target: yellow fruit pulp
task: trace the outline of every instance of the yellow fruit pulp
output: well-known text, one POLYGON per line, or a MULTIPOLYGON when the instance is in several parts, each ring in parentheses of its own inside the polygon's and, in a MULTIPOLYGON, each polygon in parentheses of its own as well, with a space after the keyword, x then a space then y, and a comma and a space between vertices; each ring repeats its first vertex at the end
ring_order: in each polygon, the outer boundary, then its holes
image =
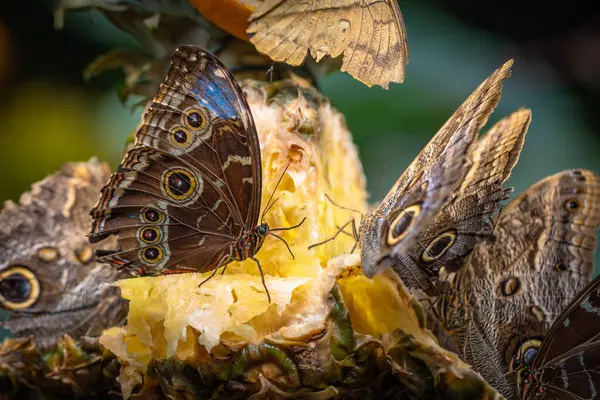
POLYGON ((287 340, 305 341, 323 328, 332 305, 328 295, 337 281, 350 313, 354 330, 360 333, 377 336, 398 328, 422 338, 418 317, 410 306, 408 294, 398 289, 398 283, 384 274, 371 281, 363 276, 359 269, 360 257, 356 254, 347 254, 356 242, 350 235, 342 233, 334 240, 309 251, 308 246, 332 236, 341 225, 355 217, 359 223, 360 215, 367 209, 365 183, 361 165, 342 116, 326 102, 311 106, 300 93, 297 99, 284 106, 266 100, 264 91, 247 85, 244 89, 252 110, 259 134, 263 168, 262 211, 271 197, 275 201, 264 217, 271 228, 287 228, 298 224, 305 218, 303 225, 291 230, 275 232, 289 244, 293 257, 281 240, 269 235, 256 257, 260 261, 272 302, 268 302, 256 263, 251 260, 229 263, 224 274, 219 273, 199 287, 211 273, 196 273, 128 279, 118 282, 123 297, 131 301, 127 327, 106 331, 100 341, 121 359, 123 366, 121 381, 125 394, 138 384, 150 359, 164 359, 174 355, 183 360, 198 353, 197 343, 213 354, 231 350, 244 344, 261 342, 268 334, 287 340), (318 126, 312 135, 298 134, 298 127, 308 120, 318 126), (356 212, 334 205, 326 196, 339 204, 356 212))

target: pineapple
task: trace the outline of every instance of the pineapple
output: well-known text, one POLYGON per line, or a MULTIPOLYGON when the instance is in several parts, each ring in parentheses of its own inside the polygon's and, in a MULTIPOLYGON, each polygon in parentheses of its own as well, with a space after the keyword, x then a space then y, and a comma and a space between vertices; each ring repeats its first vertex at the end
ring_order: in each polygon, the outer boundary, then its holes
POLYGON ((342 398, 496 398, 496 392, 454 354, 441 348, 433 334, 426 327, 426 312, 392 271, 369 280, 361 273, 359 254, 350 253, 356 243, 350 232, 311 250, 308 246, 330 237, 348 220, 359 217, 367 208, 365 182, 358 156, 342 116, 311 86, 299 77, 273 83, 245 81, 242 86, 253 113, 260 139, 263 167, 262 209, 272 195, 277 200, 264 216, 270 227, 290 227, 307 218, 303 225, 282 234, 294 257, 281 241, 269 236, 256 257, 260 260, 272 301, 268 301, 257 267, 251 260, 229 264, 223 274, 219 273, 199 287, 211 272, 125 279, 118 282, 123 297, 129 301, 128 325, 105 330, 99 342, 117 357, 121 365, 119 380, 124 397, 174 398, 342 398))
POLYGON ((116 378, 119 372, 119 364, 114 356, 100 345, 97 339, 83 337, 78 341, 65 334, 54 347, 39 348, 34 337, 6 338, 0 346, 0 399, 42 399, 95 398, 121 398, 116 378))

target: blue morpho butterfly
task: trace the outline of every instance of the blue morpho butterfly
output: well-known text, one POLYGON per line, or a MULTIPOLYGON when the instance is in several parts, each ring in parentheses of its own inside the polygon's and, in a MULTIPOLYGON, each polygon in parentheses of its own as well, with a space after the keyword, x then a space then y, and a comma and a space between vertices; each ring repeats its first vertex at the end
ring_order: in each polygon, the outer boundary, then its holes
POLYGON ((244 95, 228 69, 214 56, 196 47, 185 45, 175 51, 166 79, 143 118, 143 122, 137 133, 135 146, 126 154, 117 171, 102 190, 100 200, 91 212, 93 223, 90 242, 96 242, 112 234, 119 234, 118 250, 99 254, 100 259, 123 269, 135 271, 143 275, 152 275, 198 271, 215 271, 233 261, 242 261, 249 258, 256 262, 264 282, 259 261, 254 257, 269 234, 284 240, 272 232, 293 229, 301 224, 288 228, 270 229, 267 223, 259 222, 262 186, 260 149, 256 128, 244 95))

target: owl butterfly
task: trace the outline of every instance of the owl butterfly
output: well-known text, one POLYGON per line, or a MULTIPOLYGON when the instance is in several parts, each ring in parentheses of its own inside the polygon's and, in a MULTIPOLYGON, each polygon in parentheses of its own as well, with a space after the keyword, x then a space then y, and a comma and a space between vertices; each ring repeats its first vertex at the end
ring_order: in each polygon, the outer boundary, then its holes
POLYGON ((250 17, 247 33, 258 51, 267 55, 273 60, 295 66, 302 65, 308 53, 318 62, 325 57, 336 58, 343 54, 342 71, 348 73, 368 86, 377 85, 387 88, 390 82, 403 82, 405 66, 408 62, 408 53, 406 29, 396 0, 347 0, 343 2, 316 0, 263 0, 250 17))
POLYGON ((597 397, 600 386, 600 275, 593 279, 573 300, 552 326, 540 346, 539 342, 531 346, 522 354, 517 354, 512 367, 519 368, 520 376, 521 395, 523 399, 545 398, 554 399, 589 399, 597 397))
POLYGON ((66 333, 75 338, 85 335, 97 335, 105 328, 118 324, 125 318, 127 310, 125 301, 121 300, 117 288, 110 286, 119 276, 118 271, 94 261, 94 248, 103 248, 110 244, 105 242, 90 247, 86 237, 90 224, 88 213, 102 184, 110 176, 107 165, 94 159, 86 163, 68 163, 57 173, 33 185, 31 192, 23 193, 18 205, 8 201, 0 215, 0 243, 3 249, 0 265, 0 306, 9 311, 9 319, 0 323, 14 335, 20 337, 34 335, 38 347, 43 348, 54 345, 58 339, 66 333))
POLYGON ((433 302, 433 312, 455 342, 461 357, 507 398, 517 398, 515 373, 509 373, 509 366, 530 362, 531 357, 552 324, 573 298, 590 281, 593 270, 593 257, 596 246, 596 231, 600 225, 600 177, 582 169, 562 172, 538 182, 507 205, 496 220, 493 238, 475 248, 462 269, 447 276, 451 286, 445 295, 433 302))
POLYGON ((273 231, 294 229, 294 227, 273 229, 259 221, 261 200, 261 163, 259 143, 253 119, 244 95, 231 74, 216 57, 194 46, 180 46, 175 52, 165 81, 144 116, 133 148, 127 152, 117 171, 102 190, 101 197, 92 212, 93 224, 90 239, 92 244, 112 234, 118 234, 118 250, 99 253, 100 259, 121 268, 147 275, 200 271, 215 271, 233 261, 254 260, 262 274, 259 261, 254 257, 269 233, 282 241, 273 231))
POLYGON ((485 137, 477 142, 477 135, 500 99, 502 82, 509 76, 512 60, 496 71, 480 85, 452 116, 405 171, 378 207, 365 216, 360 227, 361 258, 363 271, 369 277, 387 266, 393 266, 407 286, 431 290, 431 278, 435 277, 441 265, 460 266, 465 255, 491 231, 489 216, 498 209, 498 202, 506 197, 506 193, 501 187, 518 158, 529 121, 529 111, 523 110, 519 111, 495 125, 485 137))

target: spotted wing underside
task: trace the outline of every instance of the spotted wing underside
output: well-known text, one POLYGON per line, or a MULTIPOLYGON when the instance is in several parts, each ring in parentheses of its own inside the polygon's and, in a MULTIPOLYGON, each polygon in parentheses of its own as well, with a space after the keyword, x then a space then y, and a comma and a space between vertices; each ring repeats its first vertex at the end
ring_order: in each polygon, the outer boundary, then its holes
POLYGON ((121 267, 147 274, 189 270, 207 271, 216 268, 225 256, 231 243, 257 224, 260 204, 261 178, 260 150, 255 126, 244 95, 231 74, 216 57, 194 46, 181 46, 175 52, 166 79, 145 115, 136 136, 136 144, 125 156, 117 171, 103 189, 99 202, 92 211, 93 227, 90 237, 92 243, 112 234, 119 234, 119 247, 116 252, 101 255, 101 259, 121 267))

